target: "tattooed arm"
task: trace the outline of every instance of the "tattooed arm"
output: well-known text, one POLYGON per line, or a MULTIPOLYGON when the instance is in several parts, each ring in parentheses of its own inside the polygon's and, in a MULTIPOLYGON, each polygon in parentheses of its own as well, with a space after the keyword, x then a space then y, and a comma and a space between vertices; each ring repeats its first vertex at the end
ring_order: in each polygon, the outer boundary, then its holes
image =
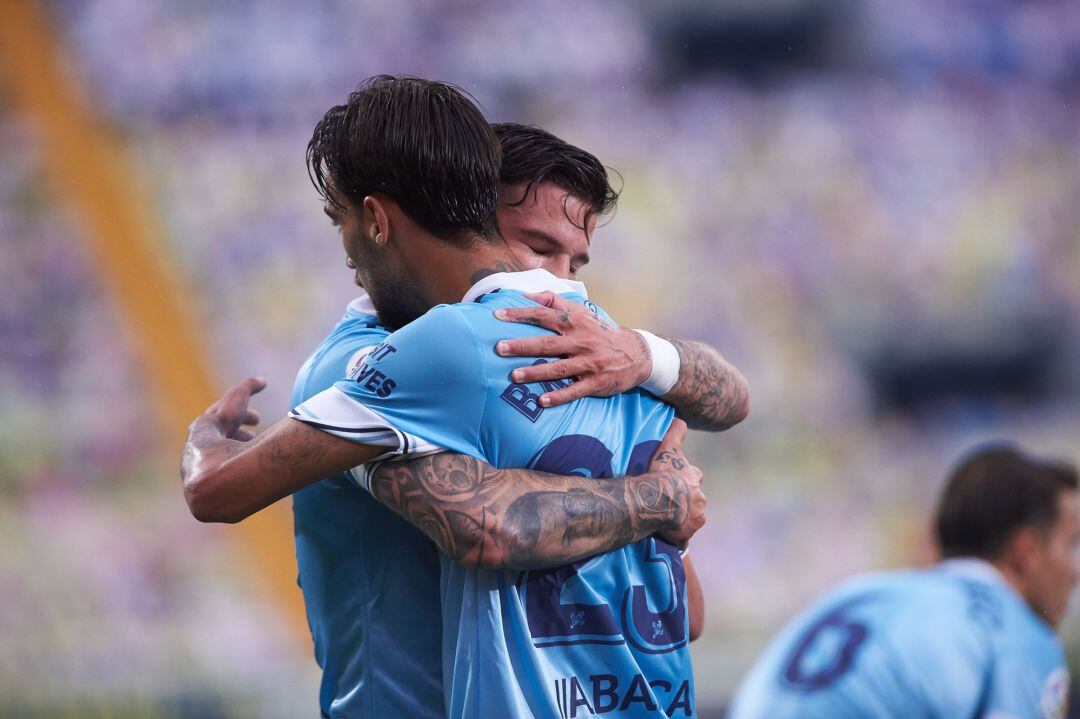
MULTIPOLYGON (((540 401, 543 406, 555 406, 586 396, 611 396, 637 387, 652 374, 652 357, 648 344, 642 335, 634 330, 612 327, 586 308, 550 292, 526 295, 542 306, 502 309, 494 314, 499 319, 536 325, 557 333, 501 342, 495 348, 503 356, 560 357, 564 359, 520 368, 513 373, 514 381, 524 383, 551 381, 573 377, 577 380, 568 386, 542 395, 540 401)), ((749 410, 749 388, 743 375, 716 350, 702 342, 668 339, 678 352, 681 364, 677 381, 661 398, 676 409, 677 414, 693 429, 717 431, 729 428, 745 419, 749 410)))
POLYGON ((362 464, 382 453, 385 449, 341 439, 293 419, 282 419, 255 439, 241 426, 258 423, 258 414, 248 409, 249 397, 266 387, 262 380, 249 379, 235 386, 191 424, 182 456, 181 467, 184 495, 192 515, 201 521, 235 523, 288 495, 325 477, 362 464))
POLYGON ((747 382, 740 372, 712 347, 702 342, 668 338, 678 351, 681 362, 679 377, 674 386, 661 398, 676 409, 677 415, 686 421, 690 428, 712 431, 726 430, 745 419, 749 411, 749 391, 747 382))
POLYGON ((705 497, 701 489, 701 473, 686 461, 680 449, 686 426, 677 422, 661 444, 647 474, 617 479, 596 479, 577 476, 560 476, 526 469, 497 469, 466 455, 444 453, 407 461, 382 463, 371 475, 370 490, 376 498, 427 534, 445 554, 460 564, 479 567, 542 568, 557 566, 608 551, 655 534, 682 546, 704 522, 705 497))

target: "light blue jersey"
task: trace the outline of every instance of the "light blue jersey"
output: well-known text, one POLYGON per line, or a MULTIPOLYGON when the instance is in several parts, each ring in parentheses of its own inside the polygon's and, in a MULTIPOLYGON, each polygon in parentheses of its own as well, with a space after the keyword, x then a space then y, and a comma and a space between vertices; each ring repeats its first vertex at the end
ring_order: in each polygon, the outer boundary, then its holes
MULTIPOLYGON (((438 552, 426 536, 375 500, 346 474, 323 480, 294 494, 293 502, 299 582, 302 589, 318 662, 323 671, 319 700, 322 716, 335 718, 380 717, 419 717, 430 719, 445 716, 441 675, 441 631, 438 552)), ((360 356, 383 341, 389 334, 363 302, 353 302, 344 317, 300 369, 293 391, 294 405, 332 386, 360 363, 360 356)))
MULTIPOLYGON (((442 557, 444 679, 450 717, 681 717, 694 715, 684 569, 677 549, 653 538, 571 565, 543 571, 469 569, 442 557)), ((521 291, 553 290, 574 301, 587 302, 582 285, 560 280, 542 270, 494 275, 475 286, 462 304, 440 306, 390 337, 368 356, 354 379, 294 409, 294 416, 341 436, 387 447, 387 455, 405 455, 437 446, 476 457, 498 467, 530 467, 554 473, 604 477, 643 473, 674 415, 673 410, 640 389, 610 398, 588 398, 555 408, 541 408, 536 400, 549 386, 515 384, 509 373, 528 359, 499 357, 494 350, 497 340, 538 335, 546 330, 496 320, 491 313, 498 308, 535 305, 521 291)), ((526 501, 517 511, 532 512, 526 501)))
POLYGON ((1066 710, 1068 679, 1062 647, 1051 627, 1038 617, 990 564, 974 559, 949 560, 932 569, 886 572, 854 580, 831 592, 786 627, 765 651, 738 691, 729 719, 866 719, 893 717, 916 719, 1063 719, 1066 710))

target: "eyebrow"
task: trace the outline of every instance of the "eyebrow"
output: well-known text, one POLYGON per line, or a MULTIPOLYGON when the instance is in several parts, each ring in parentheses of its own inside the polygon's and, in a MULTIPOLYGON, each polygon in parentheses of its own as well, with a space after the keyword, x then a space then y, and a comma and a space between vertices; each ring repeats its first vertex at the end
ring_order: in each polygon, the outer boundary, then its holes
POLYGON ((520 231, 524 234, 547 242, 550 244, 559 244, 557 240, 543 231, 530 228, 522 228, 520 231))
POLYGON ((330 219, 335 226, 340 224, 341 216, 339 211, 330 204, 323 204, 323 211, 330 219))
MULTIPOLYGON (((520 231, 524 234, 543 241, 553 246, 560 246, 559 241, 543 231, 530 228, 522 228, 520 231)), ((590 263, 590 257, 588 252, 572 255, 572 259, 577 260, 580 267, 590 263)))

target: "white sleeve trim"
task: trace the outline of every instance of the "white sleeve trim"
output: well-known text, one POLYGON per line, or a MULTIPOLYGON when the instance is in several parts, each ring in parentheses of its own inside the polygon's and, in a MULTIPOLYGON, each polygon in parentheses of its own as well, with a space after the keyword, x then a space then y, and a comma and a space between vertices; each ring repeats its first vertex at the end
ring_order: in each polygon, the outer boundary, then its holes
POLYGON ((354 483, 370 493, 371 476, 382 466, 388 462, 398 462, 407 461, 421 457, 440 453, 448 450, 430 445, 431 449, 412 453, 408 455, 400 455, 377 459, 349 470, 348 474, 354 483))
POLYGON ((306 401, 289 412, 289 416, 335 436, 373 446, 384 447, 388 450, 371 460, 375 461, 392 457, 431 454, 444 448, 407 432, 400 430, 374 410, 353 399, 336 387, 331 387, 306 401))

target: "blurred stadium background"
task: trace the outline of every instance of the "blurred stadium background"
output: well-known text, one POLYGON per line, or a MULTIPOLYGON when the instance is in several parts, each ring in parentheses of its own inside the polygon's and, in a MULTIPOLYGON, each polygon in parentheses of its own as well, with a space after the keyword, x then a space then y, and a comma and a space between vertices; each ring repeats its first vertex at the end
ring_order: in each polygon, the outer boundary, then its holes
MULTIPOLYGON (((226 385, 253 373, 271 380, 256 406, 270 419, 284 413, 294 372, 354 293, 339 245, 306 178, 302 152, 316 120, 365 76, 381 72, 416 74, 457 82, 478 97, 492 119, 535 122, 594 152, 624 177, 619 213, 598 234, 585 278, 596 298, 625 324, 713 342, 745 371, 753 390, 752 418, 729 434, 694 437, 689 452, 707 472, 712 519, 693 544, 708 599, 706 635, 694 648, 701 715, 718 717, 742 673, 779 623, 825 586, 857 570, 927 561, 926 518, 942 476, 960 451, 979 440, 1010 436, 1038 451, 1080 460, 1080 5, 1069 0, 1009 1, 740 0, 727 2, 340 0, 2 0, 0 15, 0 716, 291 717, 315 714, 317 674, 295 589, 288 500, 273 513, 236 527, 200 526, 186 513, 176 469, 185 424, 226 385)), ((1063 627, 1075 671, 1080 670, 1080 612, 1063 627)))

